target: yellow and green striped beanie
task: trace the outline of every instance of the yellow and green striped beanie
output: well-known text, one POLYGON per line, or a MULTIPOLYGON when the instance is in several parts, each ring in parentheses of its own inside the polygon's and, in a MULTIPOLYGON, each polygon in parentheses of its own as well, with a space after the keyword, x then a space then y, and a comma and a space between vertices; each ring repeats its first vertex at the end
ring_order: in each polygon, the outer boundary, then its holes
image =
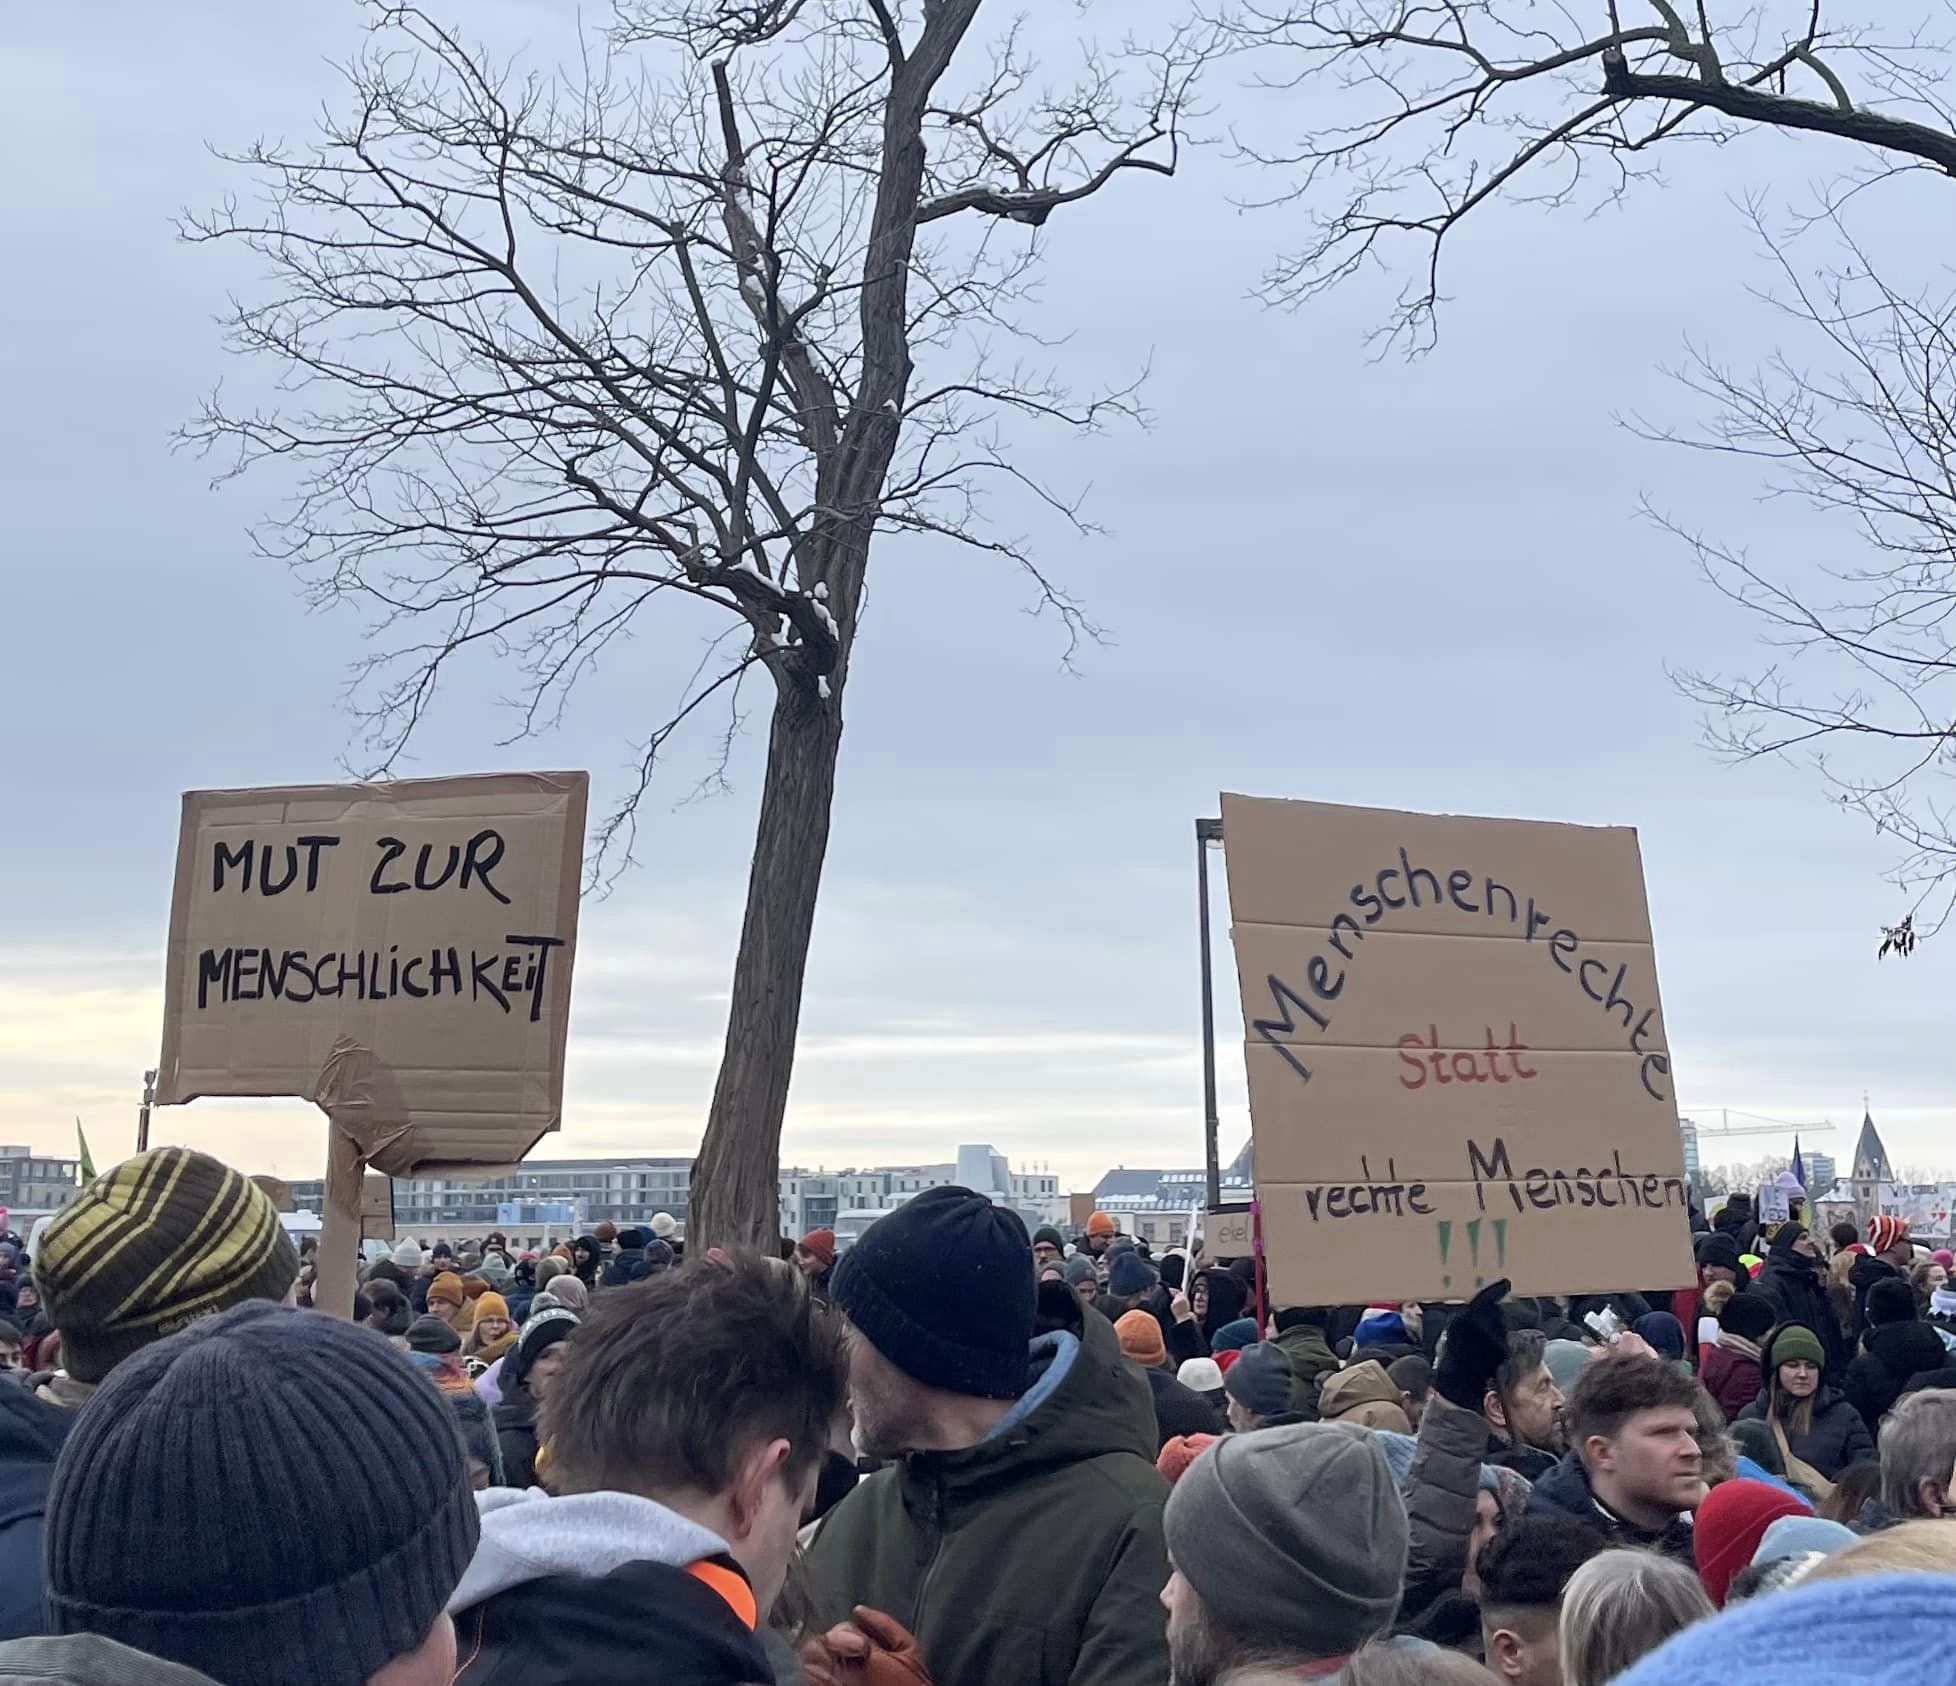
POLYGON ((282 1301, 297 1280, 299 1260, 268 1196, 250 1180, 208 1155, 179 1147, 160 1147, 126 1161, 90 1183, 48 1226, 33 1259, 33 1276, 50 1320, 61 1335, 65 1368, 76 1381, 98 1382, 121 1360, 155 1341, 247 1300, 282 1301))

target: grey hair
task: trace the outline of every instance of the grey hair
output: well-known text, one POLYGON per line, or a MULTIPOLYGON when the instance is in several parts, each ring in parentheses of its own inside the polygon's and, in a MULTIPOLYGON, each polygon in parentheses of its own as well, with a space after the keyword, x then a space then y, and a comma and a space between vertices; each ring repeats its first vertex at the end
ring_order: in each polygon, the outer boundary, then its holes
POLYGON ((1919 1495, 1921 1481, 1930 1480, 1947 1490, 1956 1460, 1956 1390, 1932 1389, 1903 1397, 1882 1423, 1879 1438, 1881 1503, 1898 1519, 1924 1516, 1919 1495))
POLYGON ((1698 1577, 1682 1565, 1647 1551, 1615 1549, 1600 1553, 1578 1568, 1565 1589, 1559 1631, 1564 1686, 1602 1686, 1695 1621, 1715 1614, 1698 1577))

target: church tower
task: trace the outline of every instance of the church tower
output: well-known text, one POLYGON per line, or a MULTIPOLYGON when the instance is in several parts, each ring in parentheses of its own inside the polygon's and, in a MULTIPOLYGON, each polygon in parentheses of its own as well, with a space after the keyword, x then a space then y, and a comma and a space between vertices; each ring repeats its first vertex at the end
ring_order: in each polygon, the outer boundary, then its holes
POLYGON ((1883 1186, 1893 1179, 1885 1148, 1868 1111, 1864 1111, 1864 1119, 1854 1153, 1851 1174, 1856 1225, 1865 1236, 1870 1220, 1880 1212, 1883 1186))

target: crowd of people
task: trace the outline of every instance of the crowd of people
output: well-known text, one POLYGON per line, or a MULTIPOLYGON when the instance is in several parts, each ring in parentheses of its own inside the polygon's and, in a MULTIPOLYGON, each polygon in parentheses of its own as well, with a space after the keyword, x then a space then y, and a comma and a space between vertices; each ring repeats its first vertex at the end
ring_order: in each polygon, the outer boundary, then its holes
POLYGON ((27 1249, 0 1238, 15 1386, 0 1385, 0 1681, 159 1686, 541 1686, 624 1677, 731 1686, 1254 1686, 1268 1683, 1761 1686, 1824 1643, 1900 1679, 1949 1680, 1956 1610, 1956 1310, 1946 1257, 1924 1256, 1894 1218, 1816 1238, 1799 1220, 1763 1227, 1736 1201, 1696 1238, 1698 1281, 1687 1289, 1525 1299, 1497 1282, 1465 1304, 1267 1305, 1254 1262, 1152 1250, 1097 1213, 1078 1236, 1038 1228, 963 1188, 931 1189, 876 1222, 845 1252, 821 1229, 768 1255, 687 1250, 675 1224, 595 1232, 538 1255, 506 1240, 401 1242, 365 1264, 353 1320, 307 1309, 312 1271, 259 1187, 207 1155, 163 1147, 100 1176, 27 1249))

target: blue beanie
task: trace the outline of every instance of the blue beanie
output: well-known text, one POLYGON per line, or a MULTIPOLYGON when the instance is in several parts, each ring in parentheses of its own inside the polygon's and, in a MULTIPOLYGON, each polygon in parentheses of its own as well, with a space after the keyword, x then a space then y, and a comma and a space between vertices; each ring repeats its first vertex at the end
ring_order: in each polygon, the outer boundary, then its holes
POLYGON ((1154 1268, 1136 1252, 1129 1250, 1113 1255, 1108 1270, 1108 1292, 1113 1295, 1132 1297, 1144 1294, 1156 1284, 1159 1275, 1154 1268))
POLYGON ((1031 1247, 1024 1225, 1016 1214, 965 1188, 947 1186, 925 1191, 874 1222, 836 1265, 830 1287, 830 1299, 885 1358, 914 1381, 970 1397, 1016 1400, 1028 1384, 1036 1295, 1031 1247))
POLYGON ((1878 1635, 1883 1678, 1945 1681, 1949 1676, 1950 1633, 1956 1630, 1956 1576, 1926 1573, 1889 1573, 1810 1583, 1741 1604, 1712 1619, 1698 1621, 1614 1680, 1611 1686, 1785 1686, 1788 1634, 1878 1635))
POLYGON ((1355 1348, 1385 1344, 1404 1344, 1409 1340, 1403 1316, 1396 1309, 1370 1313, 1359 1322, 1354 1333, 1353 1342, 1355 1348))
POLYGON ((1257 1325, 1254 1318, 1245 1316, 1221 1326, 1210 1339, 1211 1354, 1247 1348, 1258 1341, 1257 1325))

